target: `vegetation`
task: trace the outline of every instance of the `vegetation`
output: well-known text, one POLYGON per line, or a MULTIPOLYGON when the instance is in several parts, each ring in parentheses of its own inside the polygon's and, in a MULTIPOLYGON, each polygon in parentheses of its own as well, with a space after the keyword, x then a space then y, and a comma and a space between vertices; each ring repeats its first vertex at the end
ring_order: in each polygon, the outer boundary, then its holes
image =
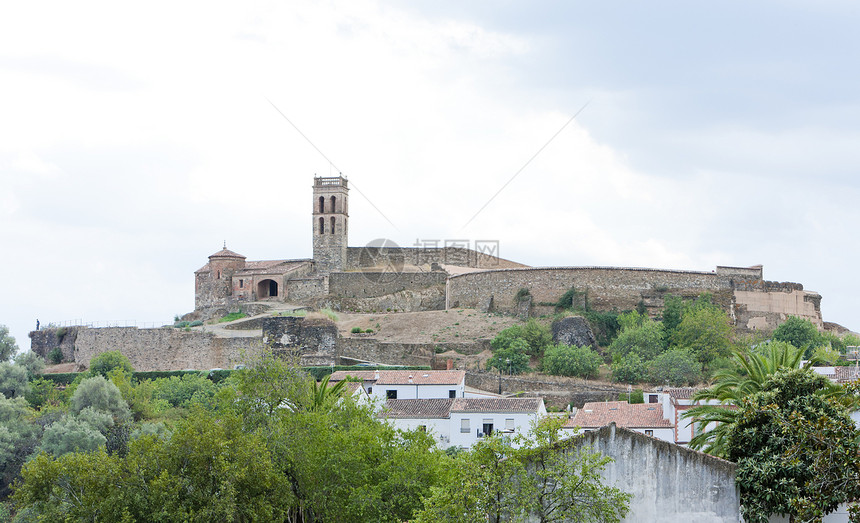
MULTIPOLYGON (((239 319, 246 318, 247 314, 240 310, 240 311, 232 313, 227 314, 219 319, 217 323, 223 323, 235 321, 239 319)), ((190 323, 186 323, 186 325, 176 325, 183 327, 190 326, 190 323)))
POLYGON ((574 439, 560 439, 561 419, 551 419, 543 422, 536 427, 532 438, 514 437, 518 448, 498 435, 484 438, 470 451, 458 454, 450 463, 448 472, 450 479, 434 489, 415 519, 416 523, 439 522, 481 522, 524 521, 529 514, 543 522, 584 521, 619 522, 627 513, 630 495, 601 483, 599 475, 610 459, 584 449, 576 448, 574 439))
POLYGON ((14 338, 9 333, 8 327, 4 325, 0 325, 0 361, 9 361, 17 353, 18 347, 14 338))
POLYGON ((772 339, 789 343, 796 347, 804 350, 804 357, 810 357, 814 349, 823 344, 825 340, 818 331, 817 327, 809 320, 793 316, 789 316, 786 321, 781 324, 774 330, 772 339))
POLYGON ((122 372, 129 374, 133 373, 133 368, 128 358, 119 351, 107 351, 97 355, 90 360, 90 366, 89 370, 92 375, 100 375, 106 378, 113 369, 118 369, 122 372))
POLYGON ((689 349, 675 348, 656 356, 648 365, 648 374, 650 382, 678 386, 694 385, 700 382, 702 378, 702 365, 689 349))
POLYGON ((542 362, 542 367, 545 372, 552 375, 571 376, 585 378, 592 378, 597 376, 598 370, 603 361, 600 355, 589 347, 576 347, 560 344, 546 348, 542 362))
POLYGON ((510 374, 520 374, 529 370, 529 347, 526 341, 521 338, 514 338, 504 343, 494 346, 493 356, 487 362, 487 367, 496 369, 502 372, 510 374))
POLYGON ((737 481, 741 494, 742 513, 745 521, 765 523, 772 514, 788 514, 793 520, 812 521, 835 510, 839 504, 860 498, 860 462, 858 458, 860 433, 842 405, 827 394, 833 390, 829 381, 807 369, 783 369, 768 377, 759 391, 741 401, 735 423, 727 433, 726 457, 738 464, 737 481))

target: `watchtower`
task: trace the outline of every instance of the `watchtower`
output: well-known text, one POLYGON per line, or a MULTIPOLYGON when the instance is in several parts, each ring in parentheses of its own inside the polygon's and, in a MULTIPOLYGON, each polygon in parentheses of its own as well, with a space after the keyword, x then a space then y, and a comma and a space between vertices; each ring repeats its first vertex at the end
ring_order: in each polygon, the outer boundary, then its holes
POLYGON ((341 176, 336 177, 315 177, 313 188, 313 256, 317 271, 324 274, 343 270, 347 262, 348 226, 348 180, 341 176))

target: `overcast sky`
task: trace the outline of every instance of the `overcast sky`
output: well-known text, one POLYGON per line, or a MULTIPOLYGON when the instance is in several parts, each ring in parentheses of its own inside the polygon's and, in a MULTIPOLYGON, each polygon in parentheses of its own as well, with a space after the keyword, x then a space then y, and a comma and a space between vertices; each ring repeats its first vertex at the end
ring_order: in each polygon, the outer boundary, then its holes
POLYGON ((404 246, 431 239, 499 240, 501 256, 535 266, 590 265, 712 270, 718 265, 764 265, 765 279, 798 282, 822 295, 823 318, 859 330, 860 282, 856 275, 860 142, 860 19, 855 2, 833 0, 762 2, 379 2, 313 2, 15 2, 0 7, 0 256, 4 287, 0 318, 24 349, 35 322, 130 320, 163 323, 194 308, 193 274, 223 243, 252 260, 311 257, 312 176, 342 173, 350 179, 350 245, 359 246, 387 237, 404 246), (467 225, 471 217, 545 145, 541 153, 467 225), (309 144, 272 103, 314 144, 309 144))

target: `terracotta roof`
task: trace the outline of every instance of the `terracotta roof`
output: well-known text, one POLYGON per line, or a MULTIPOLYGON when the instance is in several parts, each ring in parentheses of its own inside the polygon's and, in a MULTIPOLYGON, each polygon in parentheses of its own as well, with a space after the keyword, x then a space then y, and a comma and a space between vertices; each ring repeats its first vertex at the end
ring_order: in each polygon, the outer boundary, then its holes
POLYGON ((621 401, 611 402, 586 402, 582 408, 577 411, 576 415, 565 423, 565 427, 597 428, 602 427, 614 422, 617 426, 627 428, 660 428, 673 426, 670 420, 664 418, 661 404, 631 404, 621 401))
POLYGON ((331 374, 329 381, 334 382, 345 380, 347 376, 354 378, 359 378, 366 381, 370 381, 374 380, 376 371, 349 370, 351 371, 337 371, 331 374))
POLYGON ((380 378, 376 381, 377 385, 401 385, 406 384, 429 385, 458 385, 464 382, 465 376, 465 371, 459 370, 446 371, 416 370, 407 370, 401 371, 380 371, 380 378))
POLYGON ((356 392, 360 391, 364 394, 364 390, 360 382, 348 382, 344 387, 345 395, 349 396, 353 396, 356 392))
POLYGON ((537 412, 542 402, 542 398, 456 398, 451 407, 450 412, 537 412))
MULTIPOLYGON (((402 370, 378 370, 379 378, 375 384, 382 385, 457 385, 464 382, 465 376, 465 371, 402 370)), ((330 381, 339 381, 349 376, 367 381, 374 381, 377 371, 370 370, 366 371, 359 370, 357 371, 336 371, 331 376, 330 381)))
POLYGON ((668 394, 675 399, 691 399, 694 394, 699 390, 692 387, 682 387, 680 388, 664 388, 664 392, 668 394))
POLYGON ((378 417, 395 418, 448 418, 451 406, 455 400, 451 399, 390 399, 386 401, 383 411, 379 413, 378 417))
POLYGON ((234 276, 250 275, 257 274, 281 274, 289 272, 298 268, 307 262, 303 261, 287 260, 269 260, 265 261, 254 261, 246 262, 244 267, 235 272, 234 276))
POLYGON ((245 259, 245 256, 242 255, 225 248, 209 256, 209 259, 216 258, 240 258, 245 259))

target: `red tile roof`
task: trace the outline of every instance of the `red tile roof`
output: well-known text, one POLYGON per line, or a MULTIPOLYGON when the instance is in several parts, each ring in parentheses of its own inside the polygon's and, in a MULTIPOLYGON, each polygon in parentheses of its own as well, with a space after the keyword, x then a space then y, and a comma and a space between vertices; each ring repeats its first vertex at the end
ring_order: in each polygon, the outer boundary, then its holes
POLYGON ((225 248, 209 256, 210 259, 215 258, 240 258, 245 259, 245 256, 244 256, 225 248))
POLYGON ((597 428, 605 426, 613 422, 619 427, 630 428, 671 428, 673 425, 671 421, 663 417, 663 412, 661 404, 631 404, 621 401, 611 402, 593 402, 585 403, 582 409, 578 410, 575 416, 566 422, 565 427, 597 428))
POLYGON ((386 401, 383 411, 379 413, 379 417, 392 418, 448 418, 453 399, 390 399, 386 401))
POLYGON ((521 412, 532 413, 538 411, 542 402, 542 398, 460 398, 455 399, 451 407, 451 412, 521 412))
POLYGON ((682 387, 680 388, 664 388, 664 392, 668 394, 675 399, 691 399, 694 394, 699 390, 692 387, 682 387))
POLYGON ((375 378, 375 371, 349 370, 351 371, 336 371, 330 375, 329 382, 335 382, 344 380, 348 376, 354 378, 358 378, 367 381, 373 381, 375 378))

